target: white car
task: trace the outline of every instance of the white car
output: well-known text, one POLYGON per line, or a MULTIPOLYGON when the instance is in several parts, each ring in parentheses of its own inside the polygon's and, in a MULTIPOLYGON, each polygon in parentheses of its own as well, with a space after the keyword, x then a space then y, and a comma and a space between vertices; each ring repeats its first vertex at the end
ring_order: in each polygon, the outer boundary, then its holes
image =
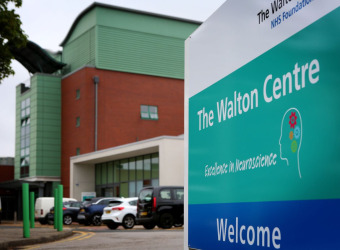
POLYGON ((107 225, 107 227, 111 229, 115 229, 120 225, 121 225, 126 229, 131 229, 134 227, 137 210, 137 197, 132 197, 134 198, 122 198, 122 202, 120 204, 114 203, 109 204, 108 206, 103 209, 103 213, 101 219, 103 223, 107 225))

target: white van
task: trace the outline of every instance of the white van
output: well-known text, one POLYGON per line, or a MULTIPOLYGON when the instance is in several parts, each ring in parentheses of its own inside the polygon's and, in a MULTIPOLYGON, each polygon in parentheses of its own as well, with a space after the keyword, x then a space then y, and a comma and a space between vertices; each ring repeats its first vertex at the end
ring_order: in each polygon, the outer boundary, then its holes
MULTIPOLYGON (((47 224, 47 215, 52 207, 54 207, 54 197, 40 197, 36 199, 35 206, 35 220, 37 220, 42 224, 47 224)), ((72 201, 77 201, 76 199, 70 198, 63 198, 63 202, 72 201)))

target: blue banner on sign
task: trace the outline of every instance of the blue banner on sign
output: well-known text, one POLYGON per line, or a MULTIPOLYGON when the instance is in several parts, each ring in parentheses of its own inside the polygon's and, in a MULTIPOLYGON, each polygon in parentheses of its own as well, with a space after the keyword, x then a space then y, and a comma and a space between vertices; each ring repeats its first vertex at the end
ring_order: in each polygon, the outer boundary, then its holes
POLYGON ((189 205, 189 247, 193 249, 220 249, 225 248, 240 249, 257 248, 259 247, 267 249, 340 249, 340 199, 332 200, 283 201, 273 202, 265 202, 243 203, 189 205))

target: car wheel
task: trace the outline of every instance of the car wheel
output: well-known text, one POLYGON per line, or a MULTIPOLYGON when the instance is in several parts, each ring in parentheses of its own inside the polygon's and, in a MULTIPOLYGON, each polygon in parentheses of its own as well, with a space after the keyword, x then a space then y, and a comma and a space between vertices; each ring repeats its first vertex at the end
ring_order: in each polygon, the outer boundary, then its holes
POLYGON ((176 227, 182 227, 183 225, 184 224, 176 223, 173 225, 176 227))
POLYGON ((92 224, 96 226, 101 226, 102 222, 101 219, 101 215, 97 214, 95 214, 92 218, 92 224))
POLYGON ((113 222, 111 223, 106 224, 108 228, 113 230, 118 228, 119 224, 113 222))
POLYGON ((71 225, 73 221, 72 222, 72 217, 70 215, 66 215, 63 217, 63 221, 64 225, 71 225))
POLYGON ((166 229, 168 229, 172 227, 173 226, 173 222, 174 222, 172 214, 168 213, 163 213, 160 217, 159 223, 159 227, 166 229))
POLYGON ((150 223, 148 224, 144 224, 143 226, 144 228, 149 230, 154 228, 155 226, 155 224, 150 223))
POLYGON ((123 219, 122 224, 125 229, 132 229, 134 227, 135 223, 135 218, 131 215, 126 215, 123 219))

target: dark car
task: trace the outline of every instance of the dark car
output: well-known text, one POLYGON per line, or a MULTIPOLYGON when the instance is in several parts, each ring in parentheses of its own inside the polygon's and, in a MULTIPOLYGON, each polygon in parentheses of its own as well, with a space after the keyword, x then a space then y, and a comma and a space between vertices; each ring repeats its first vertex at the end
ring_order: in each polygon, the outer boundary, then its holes
MULTIPOLYGON (((76 201, 78 202, 64 202, 63 205, 63 224, 65 225, 69 225, 73 223, 71 222, 77 222, 77 218, 79 210, 82 205, 82 202, 76 201)), ((47 215, 47 221, 50 225, 54 223, 54 207, 52 207, 47 215)))
POLYGON ((103 209, 110 203, 121 203, 121 198, 115 197, 97 197, 95 198, 87 199, 83 202, 83 206, 81 207, 77 217, 80 224, 83 224, 88 225, 92 224, 96 226, 100 226, 102 224, 101 217, 103 213, 103 209))
POLYGON ((142 225, 147 229, 153 229, 156 225, 161 228, 170 228, 173 226, 182 226, 184 219, 184 190, 183 186, 160 186, 156 187, 151 187, 143 188, 140 192, 138 197, 137 212, 136 224, 142 225))

